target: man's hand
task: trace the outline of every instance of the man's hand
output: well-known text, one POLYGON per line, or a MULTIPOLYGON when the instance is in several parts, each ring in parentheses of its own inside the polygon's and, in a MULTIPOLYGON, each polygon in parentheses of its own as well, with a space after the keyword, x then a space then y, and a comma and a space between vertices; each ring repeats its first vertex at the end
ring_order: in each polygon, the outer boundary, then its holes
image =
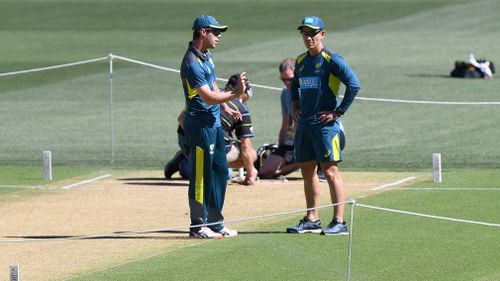
POLYGON ((221 105, 222 109, 231 116, 234 120, 238 120, 242 121, 242 114, 239 112, 230 108, 226 103, 222 104, 221 105))
POLYGON ((298 123, 300 119, 301 115, 301 112, 299 111, 294 111, 293 114, 293 118, 294 122, 298 123))
POLYGON ((319 121, 322 123, 329 123, 334 121, 340 117, 335 111, 322 111, 317 114, 318 116, 319 121))
POLYGON ((242 94, 244 94, 246 90, 246 89, 249 84, 249 81, 246 75, 246 72, 241 72, 238 78, 235 94, 238 99, 242 94))

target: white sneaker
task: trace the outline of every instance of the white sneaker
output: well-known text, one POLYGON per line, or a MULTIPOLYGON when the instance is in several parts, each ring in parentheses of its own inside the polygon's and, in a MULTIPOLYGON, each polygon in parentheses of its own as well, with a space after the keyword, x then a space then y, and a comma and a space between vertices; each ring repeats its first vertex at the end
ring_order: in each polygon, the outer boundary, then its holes
POLYGON ((224 237, 225 236, 224 234, 212 231, 210 228, 206 227, 202 227, 197 231, 190 231, 189 236, 190 238, 195 239, 220 239, 224 237))
POLYGON ((234 237, 238 235, 238 234, 237 230, 226 228, 228 227, 222 227, 224 228, 217 232, 225 237, 234 237))

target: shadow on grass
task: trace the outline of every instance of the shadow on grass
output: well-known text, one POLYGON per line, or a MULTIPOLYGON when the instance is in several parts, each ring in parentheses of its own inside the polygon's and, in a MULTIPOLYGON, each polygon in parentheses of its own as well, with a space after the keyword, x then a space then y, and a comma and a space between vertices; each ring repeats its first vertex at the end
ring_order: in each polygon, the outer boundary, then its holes
POLYGON ((13 239, 46 240, 100 240, 113 239, 134 240, 134 239, 141 240, 178 240, 189 239, 188 231, 176 230, 155 230, 153 231, 148 231, 143 233, 131 231, 120 231, 114 232, 110 234, 96 235, 26 235, 8 236, 4 236, 4 238, 13 239), (171 235, 167 236, 149 235, 150 234, 179 234, 181 235, 171 235))
MULTIPOLYGON (((65 240, 183 240, 190 239, 188 235, 190 231, 174 230, 160 230, 137 234, 126 231, 120 231, 105 235, 48 235, 27 235, 5 236, 2 238, 11 239, 19 239, 47 241, 54 240, 52 241, 65 240), (178 234, 176 235, 163 236, 155 235, 147 235, 150 234, 178 234), (132 234, 134 235, 127 235, 132 234)), ((278 234, 283 235, 291 235, 283 231, 240 231, 239 235, 253 235, 270 234, 274 235, 278 234)))
POLYGON ((241 235, 255 235, 266 234, 266 235, 270 234, 277 235, 275 234, 286 235, 292 235, 283 231, 239 231, 238 233, 241 235))
POLYGON ((449 79, 450 78, 455 78, 448 75, 440 74, 430 74, 427 73, 423 74, 407 74, 406 76, 410 77, 425 78, 445 78, 449 79))
POLYGON ((140 235, 132 236, 106 235, 95 237, 68 236, 48 235, 38 235, 36 236, 7 236, 4 238, 13 239, 41 240, 39 241, 54 240, 54 241, 61 240, 180 240, 189 239, 189 236, 185 235, 181 236, 180 235, 172 236, 138 236, 140 235))
POLYGON ((190 183, 186 182, 182 182, 184 183, 178 182, 180 183, 166 182, 127 182, 124 184, 128 185, 147 186, 171 186, 176 187, 183 186, 188 187, 190 183))
POLYGON ((150 177, 146 177, 148 178, 121 178, 117 180, 122 181, 124 181, 126 185, 150 186, 189 186, 189 181, 185 179, 180 178, 176 178, 166 179, 162 177, 158 178, 150 177))

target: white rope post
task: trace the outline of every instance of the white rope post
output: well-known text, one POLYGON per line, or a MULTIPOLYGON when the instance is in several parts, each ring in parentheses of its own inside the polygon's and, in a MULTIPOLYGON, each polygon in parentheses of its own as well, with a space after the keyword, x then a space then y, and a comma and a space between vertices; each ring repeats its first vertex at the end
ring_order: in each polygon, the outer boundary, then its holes
POLYGON ((436 183, 441 183, 442 181, 441 159, 441 154, 439 153, 435 153, 432 155, 433 167, 433 181, 436 183))
POLYGON ((47 180, 52 180, 52 166, 51 155, 51 151, 43 151, 43 159, 44 175, 44 179, 47 180))
POLYGON ((113 60, 114 56, 111 52, 108 57, 109 59, 109 111, 110 117, 109 115, 110 121, 109 119, 110 125, 110 131, 111 151, 111 163, 114 163, 114 136, 113 115, 113 60))
POLYGON ((349 205, 351 205, 350 216, 350 229, 349 234, 348 253, 347 268, 346 277, 346 281, 350 281, 351 266, 352 252, 353 233, 354 215, 354 210, 356 203, 355 199, 354 201, 352 198, 349 202, 349 205))

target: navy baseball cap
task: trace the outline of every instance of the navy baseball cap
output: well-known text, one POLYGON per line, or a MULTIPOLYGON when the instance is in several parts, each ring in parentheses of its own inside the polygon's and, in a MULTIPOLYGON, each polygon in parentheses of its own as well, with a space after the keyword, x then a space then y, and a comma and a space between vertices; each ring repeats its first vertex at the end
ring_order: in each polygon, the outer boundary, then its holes
POLYGON ((325 28, 324 23, 321 18, 314 16, 308 16, 303 19, 301 25, 296 29, 300 30, 304 27, 308 27, 317 30, 322 30, 325 28))
POLYGON ((213 16, 205 15, 201 15, 195 19, 193 26, 193 30, 197 31, 203 28, 209 28, 218 29, 222 31, 223 32, 227 31, 228 27, 229 26, 223 25, 217 22, 217 21, 213 16))

